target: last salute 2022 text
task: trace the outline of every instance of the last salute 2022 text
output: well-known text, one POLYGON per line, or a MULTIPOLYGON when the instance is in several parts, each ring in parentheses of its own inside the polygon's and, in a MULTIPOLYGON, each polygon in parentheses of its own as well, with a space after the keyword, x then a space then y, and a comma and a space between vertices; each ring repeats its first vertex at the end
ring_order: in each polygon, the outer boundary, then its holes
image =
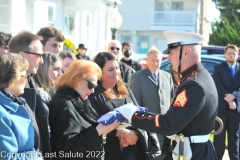
MULTIPOLYGON (((58 153, 58 157, 61 158, 85 158, 83 157, 88 158, 100 158, 104 156, 105 152, 103 151, 87 151, 83 153, 84 152, 70 152, 72 151, 67 152, 63 151, 59 151, 58 153)), ((52 152, 50 153, 44 153, 46 154, 42 156, 45 158, 53 158, 57 157, 57 153, 56 152, 52 152)))

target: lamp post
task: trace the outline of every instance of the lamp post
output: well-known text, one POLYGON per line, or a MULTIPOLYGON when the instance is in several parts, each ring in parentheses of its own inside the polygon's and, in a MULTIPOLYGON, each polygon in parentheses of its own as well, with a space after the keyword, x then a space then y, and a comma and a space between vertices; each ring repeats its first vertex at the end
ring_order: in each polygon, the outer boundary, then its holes
POLYGON ((107 19, 108 25, 111 30, 112 34, 112 40, 115 40, 116 38, 116 33, 117 31, 120 27, 122 23, 122 17, 120 13, 118 11, 117 4, 115 0, 114 5, 115 6, 111 9, 107 19))

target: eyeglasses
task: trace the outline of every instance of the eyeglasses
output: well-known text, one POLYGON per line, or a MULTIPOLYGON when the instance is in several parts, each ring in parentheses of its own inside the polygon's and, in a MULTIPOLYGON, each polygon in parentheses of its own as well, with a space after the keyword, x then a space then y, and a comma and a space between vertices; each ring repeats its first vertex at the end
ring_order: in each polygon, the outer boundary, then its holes
POLYGON ((116 49, 118 51, 121 49, 117 47, 110 47, 111 51, 112 50, 116 49))
POLYGON ((89 80, 85 78, 84 80, 88 82, 88 87, 91 91, 91 89, 95 89, 98 85, 99 84, 95 84, 93 83, 89 80))
POLYGON ((42 54, 40 53, 36 53, 28 51, 21 51, 28 54, 38 55, 37 56, 39 57, 37 58, 42 58, 42 54))

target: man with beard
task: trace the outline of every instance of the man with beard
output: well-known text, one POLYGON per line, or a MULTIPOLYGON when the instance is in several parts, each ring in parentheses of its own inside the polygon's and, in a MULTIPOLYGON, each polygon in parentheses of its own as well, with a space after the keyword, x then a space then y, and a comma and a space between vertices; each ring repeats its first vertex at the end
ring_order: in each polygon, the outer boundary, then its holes
POLYGON ((141 66, 139 62, 135 61, 130 58, 133 52, 133 48, 131 43, 129 41, 126 41, 122 42, 122 49, 123 57, 120 61, 128 65, 134 69, 136 71, 137 71, 141 70, 141 66))
MULTIPOLYGON (((228 153, 231 160, 239 160, 239 142, 240 120, 240 105, 237 101, 237 97, 233 93, 234 91, 238 91, 240 87, 240 66, 237 61, 238 57, 238 47, 234 45, 230 45, 225 48, 224 53, 227 61, 215 66, 213 76, 218 93, 218 117, 222 119, 224 126, 223 131, 219 134, 214 136, 214 144, 219 159, 223 159, 222 158, 224 154, 225 148, 226 130, 228 133, 228 137, 227 135, 228 143, 228 153)), ((220 128, 218 124, 216 124, 216 128, 220 128)))

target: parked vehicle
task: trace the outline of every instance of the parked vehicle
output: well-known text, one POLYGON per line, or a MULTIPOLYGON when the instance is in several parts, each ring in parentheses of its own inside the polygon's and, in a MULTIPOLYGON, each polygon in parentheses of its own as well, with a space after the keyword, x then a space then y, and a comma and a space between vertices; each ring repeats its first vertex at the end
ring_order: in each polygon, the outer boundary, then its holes
POLYGON ((223 46, 218 46, 211 45, 207 46, 202 46, 201 50, 201 54, 204 55, 224 55, 224 51, 225 47, 223 46))
MULTIPOLYGON (((227 60, 226 59, 221 57, 216 56, 202 55, 201 57, 201 61, 203 65, 208 71, 212 76, 214 70, 214 66, 223 62, 227 60)), ((171 65, 169 60, 166 60, 162 61, 162 63, 160 69, 164 70, 165 71, 170 72, 170 67, 171 65)))

